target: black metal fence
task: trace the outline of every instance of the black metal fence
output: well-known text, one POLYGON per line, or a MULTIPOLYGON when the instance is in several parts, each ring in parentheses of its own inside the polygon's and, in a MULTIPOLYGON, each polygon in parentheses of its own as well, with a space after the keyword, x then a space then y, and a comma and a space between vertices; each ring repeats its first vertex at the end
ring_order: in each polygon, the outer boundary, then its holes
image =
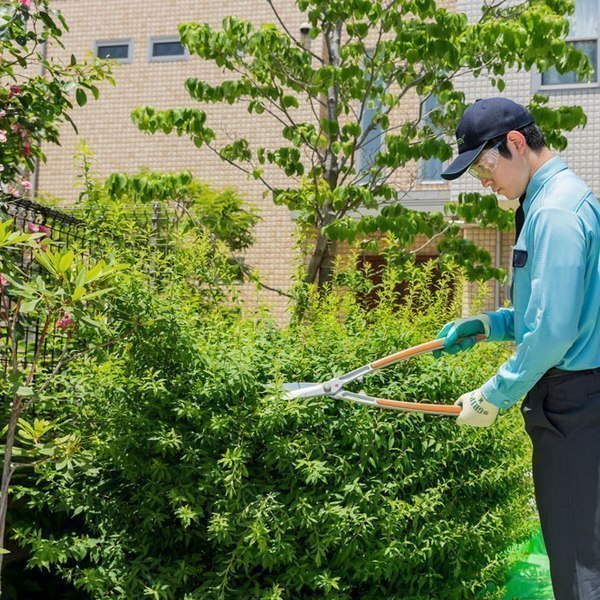
MULTIPOLYGON (((80 219, 66 213, 23 198, 17 198, 3 193, 0 197, 0 216, 1 220, 13 219, 16 229, 31 232, 42 232, 54 242, 69 247, 77 247, 81 249, 85 248, 85 223, 80 219)), ((26 363, 31 359, 40 343, 42 324, 23 315, 16 327, 19 340, 16 360, 26 363)), ((39 365, 50 370, 56 365, 66 333, 54 324, 45 338, 40 352, 39 365)), ((0 322, 1 332, 3 329, 3 349, 0 349, 0 372, 6 374, 11 361, 13 349, 8 346, 8 330, 5 323, 0 322)), ((25 250, 14 254, 14 259, 20 268, 35 274, 37 266, 33 263, 30 251, 25 250)), ((15 299, 6 294, 9 312, 15 299)))

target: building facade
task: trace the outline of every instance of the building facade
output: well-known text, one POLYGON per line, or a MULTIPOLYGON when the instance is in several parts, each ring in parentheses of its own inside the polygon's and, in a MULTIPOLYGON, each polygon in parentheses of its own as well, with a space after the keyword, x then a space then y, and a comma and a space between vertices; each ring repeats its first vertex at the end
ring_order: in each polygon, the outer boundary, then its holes
MULTIPOLYGON (((59 197, 69 203, 77 197, 73 159, 80 138, 85 139, 93 153, 95 169, 101 177, 114 172, 137 173, 141 168, 164 171, 191 170, 197 178, 218 187, 232 186, 244 195, 250 205, 258 209, 262 220, 255 229, 256 243, 245 255, 246 262, 258 268, 269 287, 287 289, 297 260, 293 217, 287 208, 275 205, 262 185, 224 162, 205 148, 198 149, 185 137, 142 134, 131 121, 131 112, 138 107, 149 105, 157 109, 196 106, 184 88, 184 81, 191 76, 217 83, 223 75, 212 64, 187 54, 179 43, 178 24, 186 22, 205 22, 217 28, 225 16, 236 15, 257 24, 277 22, 271 4, 264 0, 225 0, 216 4, 194 0, 148 0, 143 3, 124 3, 113 0, 55 0, 52 5, 64 14, 71 30, 64 36, 65 49, 52 48, 50 52, 67 57, 73 52, 80 60, 87 54, 118 59, 121 64, 114 73, 116 86, 102 85, 100 99, 75 110, 72 116, 78 127, 79 138, 69 125, 63 128, 60 146, 49 146, 45 149, 48 161, 39 167, 35 187, 39 194, 59 197)), ((537 90, 549 95, 551 105, 580 104, 589 116, 587 128, 570 134, 568 150, 562 156, 598 193, 600 189, 600 91, 597 78, 592 84, 579 84, 552 74, 509 74, 504 95, 526 103, 537 90)), ((464 178, 450 184, 439 179, 442 165, 434 160, 416 165, 414 173, 399 174, 398 185, 403 185, 403 177, 414 181, 404 203, 409 207, 419 210, 439 210, 462 191, 478 191, 478 183, 464 178)), ((266 146, 279 140, 281 127, 274 121, 254 115, 250 119, 243 105, 216 104, 206 107, 211 126, 221 135, 259 140, 266 146)), ((571 31, 572 41, 598 63, 598 0, 576 0, 577 8, 571 31)), ((462 234, 490 251, 497 266, 508 267, 513 234, 466 227, 462 234)), ((290 31, 300 31, 304 19, 292 0, 279 0, 272 3, 290 31)), ((460 85, 472 100, 498 93, 481 80, 463 80, 460 85)), ((284 321, 287 299, 273 292, 261 291, 262 300, 272 307, 275 317, 284 321)), ((478 0, 461 0, 449 6, 476 18, 483 4, 478 0)), ((506 298, 505 289, 491 282, 487 309, 504 304, 506 298)), ((477 286, 470 286, 465 294, 464 311, 469 314, 477 286)), ((406 106, 407 111, 417 110, 418 99, 414 97, 406 106)), ((247 297, 254 302, 256 290, 248 288, 247 297)), ((434 251, 429 246, 423 253, 430 254, 434 251)), ((424 242, 417 239, 416 248, 424 242)))

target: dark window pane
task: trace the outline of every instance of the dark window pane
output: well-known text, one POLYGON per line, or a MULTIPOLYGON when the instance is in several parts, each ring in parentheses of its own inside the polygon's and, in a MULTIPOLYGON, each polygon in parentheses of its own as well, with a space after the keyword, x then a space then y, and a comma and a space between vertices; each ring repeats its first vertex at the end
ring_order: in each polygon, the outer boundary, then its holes
MULTIPOLYGON (((441 176, 444 166, 441 160, 437 158, 431 158, 422 160, 422 170, 421 177, 423 181, 438 181, 443 182, 441 176)), ((430 112, 438 108, 439 108, 439 101, 436 94, 432 94, 424 101, 424 124, 433 128, 436 133, 439 132, 441 138, 441 129, 433 124, 429 115, 430 112)))
POLYGON ((425 181, 438 181, 443 182, 441 175, 443 171, 443 164, 441 160, 437 158, 432 158, 423 160, 422 167, 422 179, 425 181))
MULTIPOLYGON (((590 40, 588 41, 576 41, 570 42, 573 46, 587 55, 594 70, 591 82, 598 82, 598 44, 597 40, 590 40)), ((554 66, 547 71, 542 74, 542 85, 563 85, 581 83, 586 83, 586 81, 579 82, 574 72, 570 71, 561 75, 554 66)))
POLYGON ((117 44, 115 45, 103 45, 97 47, 97 54, 98 58, 102 59, 123 60, 129 58, 129 44, 117 44))
POLYGON ((178 41, 168 41, 164 42, 154 42, 153 44, 152 57, 175 57, 184 55, 184 49, 182 43, 178 41))

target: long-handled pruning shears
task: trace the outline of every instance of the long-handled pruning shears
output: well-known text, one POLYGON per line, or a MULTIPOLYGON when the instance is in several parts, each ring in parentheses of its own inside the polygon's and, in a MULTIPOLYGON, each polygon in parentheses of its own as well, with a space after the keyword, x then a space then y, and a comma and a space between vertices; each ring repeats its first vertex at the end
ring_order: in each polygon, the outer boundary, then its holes
MULTIPOLYGON (((303 398, 318 396, 327 396, 377 407, 405 411, 450 416, 458 416, 462 410, 461 406, 432 404, 392 400, 371 396, 364 393, 355 393, 342 389, 346 384, 361 379, 366 375, 376 370, 424 353, 443 349, 445 344, 445 338, 440 338, 397 352, 322 383, 285 383, 283 387, 288 399, 303 398)), ((486 335, 478 335, 474 338, 478 342, 485 339, 486 335)))

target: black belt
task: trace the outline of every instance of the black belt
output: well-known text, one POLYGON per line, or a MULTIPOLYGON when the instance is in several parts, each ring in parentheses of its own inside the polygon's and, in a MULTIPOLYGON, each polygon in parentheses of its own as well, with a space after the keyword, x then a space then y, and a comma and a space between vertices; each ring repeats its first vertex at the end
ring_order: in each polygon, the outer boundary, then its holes
POLYGON ((600 366, 592 369, 575 371, 570 371, 553 367, 544 374, 541 379, 543 380, 547 379, 551 379, 573 375, 581 375, 596 374, 600 374, 600 366))

